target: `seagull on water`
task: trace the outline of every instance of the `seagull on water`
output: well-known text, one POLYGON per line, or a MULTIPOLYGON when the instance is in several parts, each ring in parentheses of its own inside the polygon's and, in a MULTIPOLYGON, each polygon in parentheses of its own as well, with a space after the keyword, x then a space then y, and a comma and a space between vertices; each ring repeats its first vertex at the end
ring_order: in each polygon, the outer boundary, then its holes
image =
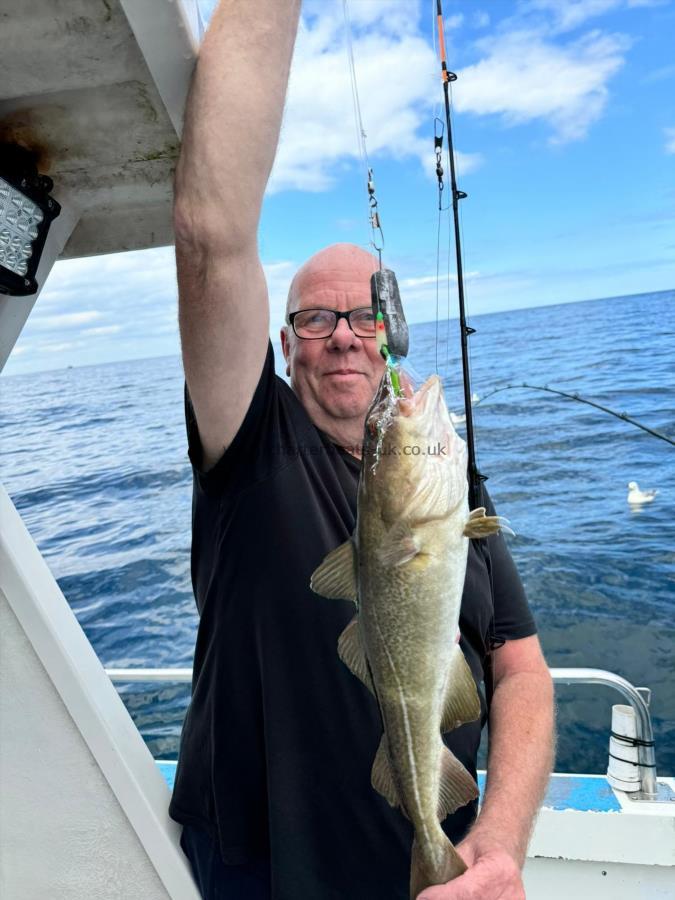
POLYGON ((632 505, 641 505, 647 503, 652 502, 659 491, 656 489, 641 490, 636 481, 631 481, 628 485, 628 489, 627 502, 632 505))

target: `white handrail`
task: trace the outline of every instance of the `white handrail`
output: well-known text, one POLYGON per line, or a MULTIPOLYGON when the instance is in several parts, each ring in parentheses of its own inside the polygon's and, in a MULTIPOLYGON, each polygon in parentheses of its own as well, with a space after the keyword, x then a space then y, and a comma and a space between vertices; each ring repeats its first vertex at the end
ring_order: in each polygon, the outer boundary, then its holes
POLYGON ((112 681, 118 683, 145 682, 157 682, 190 683, 192 679, 192 668, 149 668, 127 669, 106 668, 106 672, 112 681))
MULTIPOLYGON (((657 779, 652 724, 648 706, 638 689, 622 677, 606 670, 587 668, 550 668, 552 680, 560 684, 601 684, 615 689, 630 703, 636 714, 637 738, 641 742, 638 746, 638 755, 641 787, 640 796, 645 799, 652 799, 657 796, 657 779)), ((105 669, 113 682, 171 682, 190 683, 192 678, 192 668, 147 668, 145 669, 105 669)))

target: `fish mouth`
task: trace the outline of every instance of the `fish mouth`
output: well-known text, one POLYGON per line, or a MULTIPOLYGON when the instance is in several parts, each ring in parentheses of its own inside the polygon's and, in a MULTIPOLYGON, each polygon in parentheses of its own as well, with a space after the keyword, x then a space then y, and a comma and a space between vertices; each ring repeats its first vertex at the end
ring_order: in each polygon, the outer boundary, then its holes
POLYGON ((416 414, 424 416, 435 408, 439 403, 444 401, 441 378, 437 375, 431 375, 424 383, 419 390, 414 393, 411 397, 402 397, 398 399, 398 410, 400 414, 405 417, 411 417, 416 414))
POLYGON ((455 433, 447 411, 442 382, 438 375, 431 375, 416 392, 410 383, 404 384, 404 396, 397 396, 390 374, 385 371, 366 419, 366 443, 371 439, 379 442, 385 432, 390 432, 393 437, 398 431, 397 422, 408 431, 412 429, 420 439, 430 438, 439 433, 447 440, 455 433))

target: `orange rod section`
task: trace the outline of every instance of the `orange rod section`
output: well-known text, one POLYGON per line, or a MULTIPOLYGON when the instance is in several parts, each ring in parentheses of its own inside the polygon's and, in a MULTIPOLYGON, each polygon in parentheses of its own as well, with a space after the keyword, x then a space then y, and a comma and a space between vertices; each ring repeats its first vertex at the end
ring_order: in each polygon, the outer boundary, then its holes
POLYGON ((443 82, 448 80, 447 70, 445 65, 446 57, 446 52, 444 36, 443 21, 442 14, 437 16, 439 40, 439 49, 441 61, 443 67, 442 76, 443 82))

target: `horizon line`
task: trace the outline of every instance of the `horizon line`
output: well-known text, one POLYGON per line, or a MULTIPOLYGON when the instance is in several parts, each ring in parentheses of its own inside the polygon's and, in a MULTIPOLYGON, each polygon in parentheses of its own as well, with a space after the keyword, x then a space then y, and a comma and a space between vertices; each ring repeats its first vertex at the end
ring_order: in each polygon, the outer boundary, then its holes
MULTIPOLYGON (((522 306, 515 306, 508 309, 469 314, 469 318, 493 315, 501 315, 513 312, 570 305, 580 303, 604 302, 610 300, 619 300, 675 293, 675 287, 652 291, 647 291, 623 295, 614 295, 538 304, 522 306)), ((96 368, 109 365, 115 365, 125 362, 133 363, 151 360, 181 358, 180 349, 176 353, 160 354, 155 356, 133 357, 127 357, 100 363, 71 364, 54 368, 38 369, 27 372, 19 372, 7 375, 3 371, 0 376, 7 378, 23 377, 54 372, 66 371, 73 369, 96 368)), ((410 328, 432 324, 436 324, 436 320, 432 319, 422 322, 409 323, 410 328)), ((439 323, 457 319, 459 315, 454 315, 449 318, 438 319, 439 323)), ((275 341, 270 337, 270 341, 275 345, 275 341)))

